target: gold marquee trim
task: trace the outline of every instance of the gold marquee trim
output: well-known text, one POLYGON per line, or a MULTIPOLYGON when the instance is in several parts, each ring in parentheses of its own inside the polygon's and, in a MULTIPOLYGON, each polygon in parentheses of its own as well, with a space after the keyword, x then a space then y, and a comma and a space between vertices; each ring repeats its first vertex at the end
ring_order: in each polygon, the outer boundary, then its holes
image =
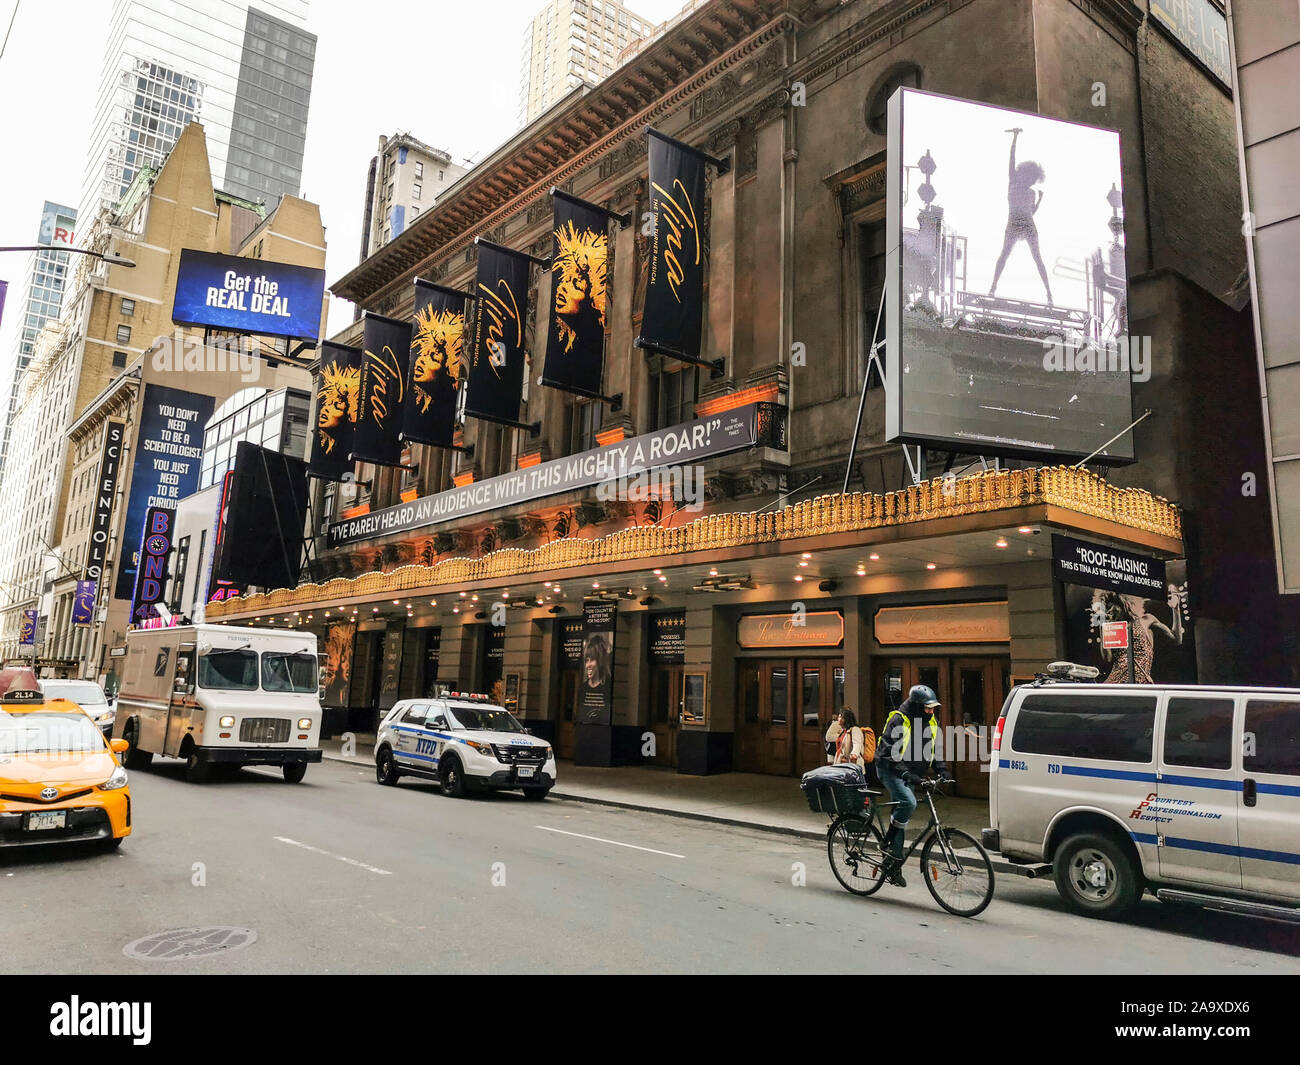
POLYGON ((428 566, 414 564, 352 578, 343 577, 207 605, 208 618, 333 602, 352 597, 424 589, 436 586, 510 579, 580 567, 909 524, 915 522, 1047 504, 1177 540, 1183 537, 1179 507, 1142 489, 1115 487, 1088 470, 1064 467, 987 472, 947 482, 941 478, 886 494, 856 493, 824 495, 777 511, 713 514, 679 527, 630 527, 599 538, 567 537, 533 549, 504 548, 479 558, 455 557, 428 566))

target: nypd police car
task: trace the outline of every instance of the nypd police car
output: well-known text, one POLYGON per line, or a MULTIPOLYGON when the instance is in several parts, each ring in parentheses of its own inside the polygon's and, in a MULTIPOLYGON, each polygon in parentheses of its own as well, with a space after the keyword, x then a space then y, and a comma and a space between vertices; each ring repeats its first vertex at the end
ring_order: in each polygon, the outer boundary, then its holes
POLYGON ((376 778, 381 785, 393 785, 405 774, 439 781, 446 796, 463 797, 468 791, 488 789, 518 789, 529 799, 544 799, 556 781, 556 762, 550 744, 527 733, 519 722, 502 706, 493 704, 487 696, 454 692, 441 698, 401 700, 388 711, 380 725, 375 746, 376 778))

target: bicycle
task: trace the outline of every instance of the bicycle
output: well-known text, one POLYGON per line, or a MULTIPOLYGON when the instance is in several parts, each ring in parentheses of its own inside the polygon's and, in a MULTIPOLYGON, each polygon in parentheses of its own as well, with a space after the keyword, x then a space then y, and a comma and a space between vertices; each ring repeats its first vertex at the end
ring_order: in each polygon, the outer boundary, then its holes
MULTIPOLYGON (((941 907, 956 916, 975 917, 987 907, 994 894, 995 879, 992 865, 982 845, 966 832, 942 826, 933 798, 939 783, 929 780, 920 782, 915 789, 923 795, 930 812, 929 824, 913 841, 897 867, 903 867, 920 847, 920 867, 927 889, 941 907)), ((832 819, 827 835, 828 856, 833 873, 846 890, 859 896, 871 896, 886 883, 881 812, 896 806, 897 802, 878 803, 873 800, 885 791, 864 785, 857 790, 866 796, 861 809, 848 809, 832 819)))

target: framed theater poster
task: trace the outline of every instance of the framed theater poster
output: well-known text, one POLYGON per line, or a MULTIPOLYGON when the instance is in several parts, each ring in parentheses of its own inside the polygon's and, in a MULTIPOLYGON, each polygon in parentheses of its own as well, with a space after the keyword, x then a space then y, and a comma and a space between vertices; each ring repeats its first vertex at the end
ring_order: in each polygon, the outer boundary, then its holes
POLYGON ((704 672, 684 674, 681 724, 704 726, 707 722, 707 682, 708 674, 704 672))

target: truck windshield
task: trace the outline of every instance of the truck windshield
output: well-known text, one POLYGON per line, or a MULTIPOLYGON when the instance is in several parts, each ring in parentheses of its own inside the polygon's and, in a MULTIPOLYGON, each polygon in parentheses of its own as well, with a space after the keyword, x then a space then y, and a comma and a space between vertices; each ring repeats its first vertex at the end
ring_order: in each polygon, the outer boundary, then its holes
POLYGON ((258 686, 258 658, 256 652, 248 649, 231 650, 212 650, 199 657, 198 682, 201 688, 227 690, 256 690, 258 686))
POLYGON ((315 655, 303 653, 293 654, 278 652, 262 652, 262 687, 269 692, 290 692, 313 693, 317 692, 317 660, 315 655))
POLYGON ((508 711, 497 708, 486 708, 482 709, 460 706, 449 708, 449 714, 454 722, 464 729, 521 733, 525 730, 508 711))

